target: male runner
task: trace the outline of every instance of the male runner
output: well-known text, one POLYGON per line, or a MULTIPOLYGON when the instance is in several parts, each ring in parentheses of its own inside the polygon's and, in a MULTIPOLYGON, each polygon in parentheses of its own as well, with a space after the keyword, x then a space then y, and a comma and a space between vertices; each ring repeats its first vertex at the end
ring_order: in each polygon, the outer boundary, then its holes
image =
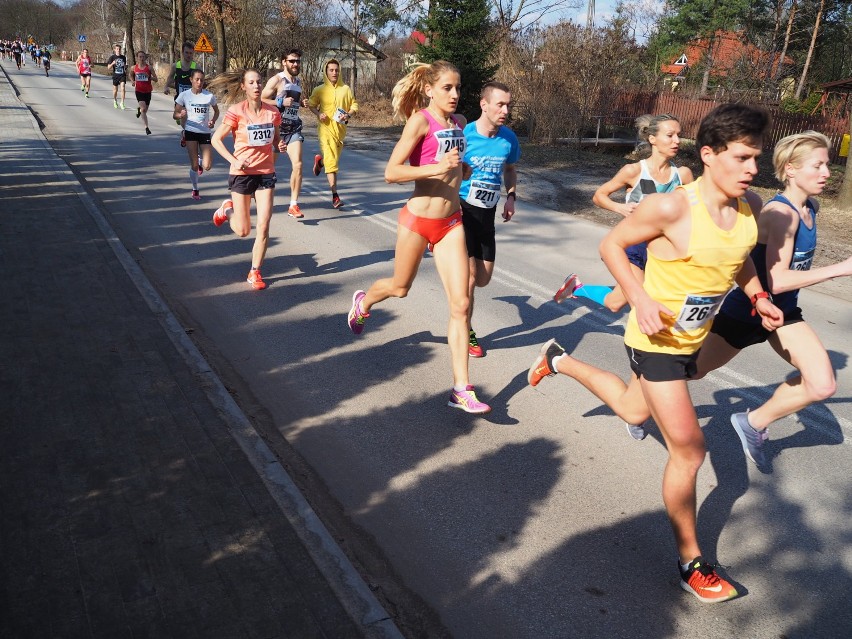
POLYGON ((337 178, 339 157, 342 150, 348 122, 358 109, 358 105, 350 88, 340 78, 340 63, 332 58, 325 64, 324 81, 322 85, 315 87, 308 102, 308 107, 318 118, 318 135, 321 154, 315 156, 313 171, 314 175, 319 175, 320 170, 324 167, 332 195, 332 206, 337 209, 343 205, 337 191, 337 178))
POLYGON ((17 66, 17 69, 20 70, 22 65, 23 57, 23 46, 20 40, 17 38, 11 47, 11 51, 17 66))
POLYGON ((290 178, 291 196, 288 215, 296 219, 304 217, 298 203, 302 180, 302 150, 304 139, 302 132, 303 123, 299 115, 299 106, 307 106, 307 99, 303 98, 301 80, 298 76, 300 72, 302 52, 298 49, 290 49, 281 56, 283 70, 269 78, 261 95, 265 102, 278 106, 282 119, 280 130, 280 138, 286 146, 286 150, 291 163, 291 174, 290 178))
POLYGON ((190 165, 190 179, 192 186, 191 197, 196 200, 201 199, 197 180, 204 170, 210 170, 212 165, 211 132, 220 114, 215 95, 204 89, 204 71, 195 68, 190 74, 191 89, 178 95, 175 101, 174 117, 185 122, 185 136, 190 165))
POLYGON ((761 199, 747 189, 757 172, 757 161, 768 125, 767 113, 743 104, 725 104, 713 110, 701 124, 695 142, 705 168, 702 178, 670 193, 649 195, 601 241, 600 254, 632 306, 624 338, 633 373, 628 384, 613 374, 580 361, 565 352, 553 339, 545 343, 528 373, 528 382, 535 387, 544 377, 561 373, 576 379, 629 424, 642 424, 651 414, 665 439, 669 457, 663 476, 663 499, 677 543, 682 588, 708 604, 737 597, 736 589, 716 573, 715 565, 702 558, 696 531, 696 477, 706 455, 704 438, 687 387, 687 380, 695 375, 699 348, 709 332, 715 314, 734 282, 745 292, 767 331, 783 325, 783 313, 768 300, 749 255, 757 240, 755 213, 761 209, 761 199), (648 240, 644 287, 634 276, 626 251, 629 247, 648 240))
MULTIPOLYGON (((194 46, 191 42, 183 41, 181 49, 181 59, 176 62, 170 71, 165 83, 164 90, 164 94, 170 95, 170 87, 175 86, 175 100, 180 93, 191 88, 190 74, 196 68, 196 64, 194 60, 194 46)), ((184 120, 175 119, 176 123, 182 127, 180 142, 181 146, 185 146, 185 136, 183 126, 184 120)))
POLYGON ((107 69, 112 71, 113 96, 114 108, 119 108, 119 104, 117 100, 118 88, 120 84, 121 87, 121 99, 120 108, 125 111, 127 61, 126 56, 121 54, 121 44, 115 44, 113 53, 107 61, 107 69))
POLYGON ((48 48, 46 46, 42 48, 42 54, 43 66, 45 71, 45 75, 49 78, 49 73, 51 61, 51 54, 48 48))
POLYGON ((89 93, 91 81, 91 59, 88 53, 88 49, 83 49, 81 53, 76 60, 76 64, 81 81, 81 91, 85 91, 85 97, 89 99, 89 93))
POLYGON ((467 145, 463 161, 472 168, 472 175, 461 183, 460 192, 463 221, 470 264, 469 297, 469 356, 482 357, 484 352, 472 327, 475 288, 487 286, 492 277, 496 252, 495 229, 496 208, 500 198, 501 179, 505 184, 507 195, 502 214, 504 222, 511 220, 515 212, 517 174, 515 165, 520 157, 520 149, 516 135, 504 125, 511 109, 511 93, 505 84, 490 81, 483 86, 480 99, 481 115, 479 119, 468 124, 464 130, 467 145))

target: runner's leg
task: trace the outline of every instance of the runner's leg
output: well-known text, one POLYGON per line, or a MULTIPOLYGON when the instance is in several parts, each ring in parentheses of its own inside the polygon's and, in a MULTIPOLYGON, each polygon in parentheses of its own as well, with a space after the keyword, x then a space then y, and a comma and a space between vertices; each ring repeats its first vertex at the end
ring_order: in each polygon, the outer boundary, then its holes
POLYGON ((371 285, 361 303, 360 307, 364 314, 368 314, 372 306, 390 297, 406 298, 417 274, 427 243, 426 239, 402 225, 398 225, 394 261, 394 269, 392 277, 378 280, 371 285))
POLYGON ((287 146, 286 152, 291 162, 291 174, 290 179, 291 197, 290 204, 298 203, 302 183, 302 149, 303 145, 302 141, 296 139, 296 133, 287 146))
POLYGON ((435 264, 447 296, 449 307, 448 342, 451 352, 454 386, 457 388, 467 386, 469 382, 468 368, 469 360, 468 342, 469 336, 469 321, 468 316, 469 306, 468 287, 469 281, 467 249, 463 227, 459 224, 457 228, 452 230, 439 242, 433 248, 435 264))
POLYGON ((231 192, 231 200, 233 204, 233 211, 229 218, 230 227, 237 236, 242 238, 247 237, 250 233, 251 229, 250 208, 252 195, 247 194, 243 194, 231 192))
POLYGON ((199 145, 197 141, 193 141, 187 140, 186 148, 189 159, 190 170, 189 171, 191 185, 193 191, 198 191, 198 161, 199 145))
POLYGON ((256 236, 252 252, 252 268, 260 269, 264 260, 268 245, 274 198, 274 188, 258 190, 254 194, 256 206, 257 220, 256 236))
POLYGON ((212 167, 212 146, 209 144, 201 144, 200 148, 202 163, 202 167, 205 171, 209 171, 212 167))

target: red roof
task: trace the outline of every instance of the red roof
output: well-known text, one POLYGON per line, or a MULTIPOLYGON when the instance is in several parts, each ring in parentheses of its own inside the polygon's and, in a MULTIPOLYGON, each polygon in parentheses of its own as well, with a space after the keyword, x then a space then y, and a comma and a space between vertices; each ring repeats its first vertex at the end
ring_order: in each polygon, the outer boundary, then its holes
MULTIPOLYGON (((714 57, 711 75, 716 76, 726 76, 740 62, 745 62, 753 66, 764 67, 768 61, 773 74, 781 57, 776 53, 766 53, 746 40, 744 32, 738 32, 718 30, 715 34, 713 43, 714 49, 714 57)), ((691 41, 686 47, 683 54, 689 67, 696 67, 708 51, 710 39, 705 37, 691 41)), ((682 57, 678 56, 671 63, 661 65, 661 72, 675 76, 682 73, 684 65, 674 63, 682 57)), ((793 65, 793 60, 788 56, 784 56, 783 65, 793 65)))

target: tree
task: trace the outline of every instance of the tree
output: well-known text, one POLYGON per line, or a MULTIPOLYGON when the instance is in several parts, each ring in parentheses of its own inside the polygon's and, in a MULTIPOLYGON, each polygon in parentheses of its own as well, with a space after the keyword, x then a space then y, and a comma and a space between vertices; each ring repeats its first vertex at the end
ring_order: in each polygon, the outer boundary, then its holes
POLYGON ((479 96, 482 86, 492 79, 499 65, 491 64, 490 60, 495 47, 494 35, 489 17, 490 7, 488 0, 433 0, 430 5, 429 12, 424 22, 424 29, 428 39, 426 45, 418 45, 418 58, 425 63, 443 59, 455 65, 461 73, 462 88, 458 111, 472 120, 479 116, 479 96))
POLYGON ((796 100, 801 99, 802 91, 806 81, 809 67, 810 66, 816 44, 825 5, 825 0, 820 0, 819 7, 815 21, 811 40, 807 55, 796 91, 795 96, 796 100))
POLYGON ((354 35, 351 50, 353 70, 350 84, 354 93, 357 89, 358 79, 358 42, 364 39, 364 35, 373 35, 386 28, 389 23, 401 19, 394 0, 340 0, 344 13, 347 17, 347 29, 354 35))

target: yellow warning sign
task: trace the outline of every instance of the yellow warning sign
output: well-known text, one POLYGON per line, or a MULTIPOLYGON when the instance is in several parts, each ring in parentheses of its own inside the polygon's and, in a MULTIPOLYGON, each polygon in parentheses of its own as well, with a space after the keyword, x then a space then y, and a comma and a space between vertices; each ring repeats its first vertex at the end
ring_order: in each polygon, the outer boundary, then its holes
POLYGON ((208 37, 205 33, 201 33, 201 34, 196 43, 194 49, 195 52, 206 53, 213 53, 214 49, 208 37))

